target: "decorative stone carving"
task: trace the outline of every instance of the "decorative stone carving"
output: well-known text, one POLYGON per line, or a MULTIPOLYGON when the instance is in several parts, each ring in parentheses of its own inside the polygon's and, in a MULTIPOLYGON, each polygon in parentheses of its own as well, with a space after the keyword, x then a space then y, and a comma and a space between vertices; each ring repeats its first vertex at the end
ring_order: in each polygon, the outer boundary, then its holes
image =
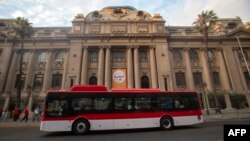
POLYGON ((115 17, 119 19, 127 15, 127 13, 125 9, 119 8, 115 8, 113 11, 113 13, 111 14, 114 18, 115 17))
POLYGON ((126 26, 124 25, 112 25, 111 30, 112 33, 126 33, 126 26))
POLYGON ((157 24, 157 31, 159 32, 163 32, 164 30, 164 25, 162 24, 157 24))
POLYGON ((136 12, 138 13, 136 14, 137 18, 138 18, 142 20, 146 18, 146 13, 143 11, 140 10, 136 12))
POLYGON ((159 14, 154 14, 153 18, 157 18, 162 19, 162 16, 159 14))
POLYGON ((95 20, 99 20, 102 16, 98 11, 94 11, 92 14, 92 18, 95 20))
POLYGON ((89 33, 96 34, 96 33, 100 33, 100 25, 90 25, 89 28, 89 33))
POLYGON ((141 33, 147 33, 148 32, 148 28, 147 25, 138 25, 138 32, 141 33))

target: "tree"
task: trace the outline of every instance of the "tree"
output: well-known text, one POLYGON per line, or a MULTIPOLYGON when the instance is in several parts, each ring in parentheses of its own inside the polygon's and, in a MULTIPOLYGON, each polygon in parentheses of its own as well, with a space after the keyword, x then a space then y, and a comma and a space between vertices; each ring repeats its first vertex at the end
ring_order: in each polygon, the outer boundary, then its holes
POLYGON ((21 77, 23 73, 22 69, 23 57, 23 53, 24 39, 31 36, 33 33, 33 29, 31 25, 33 23, 30 23, 28 19, 26 19, 23 17, 17 17, 14 23, 14 30, 16 38, 20 41, 21 45, 20 53, 19 68, 19 74, 17 76, 17 98, 16 105, 19 109, 20 107, 21 92, 23 84, 21 77))
POLYGON ((244 24, 243 29, 245 31, 249 34, 250 34, 250 22, 248 22, 244 24))
MULTIPOLYGON (((212 90, 214 94, 213 95, 215 100, 215 104, 217 108, 220 108, 220 107, 216 93, 216 89, 215 87, 213 73, 211 64, 211 60, 209 59, 208 48, 208 37, 209 31, 211 31, 214 27, 216 23, 216 19, 218 18, 214 12, 215 11, 212 10, 208 11, 202 11, 202 13, 200 14, 198 14, 198 19, 194 22, 193 23, 194 28, 203 35, 204 39, 205 47, 206 51, 206 55, 208 60, 210 79, 212 83, 212 90)), ((219 110, 220 113, 220 109, 219 110)))

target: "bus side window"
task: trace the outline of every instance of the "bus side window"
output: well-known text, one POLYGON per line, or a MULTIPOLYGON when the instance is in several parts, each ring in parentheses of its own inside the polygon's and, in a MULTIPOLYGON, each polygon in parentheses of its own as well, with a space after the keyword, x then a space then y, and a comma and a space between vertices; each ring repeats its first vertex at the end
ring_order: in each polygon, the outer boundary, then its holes
POLYGON ((133 107, 132 103, 132 99, 131 98, 127 98, 126 97, 122 98, 115 98, 115 102, 114 106, 115 110, 132 110, 132 105, 133 107))
POLYGON ((97 110, 101 111, 109 109, 112 109, 113 105, 112 107, 112 98, 95 98, 94 101, 94 109, 97 110))
POLYGON ((159 97, 158 100, 159 105, 162 110, 172 110, 173 108, 173 101, 171 97, 167 97, 163 96, 164 97, 159 97))
POLYGON ((184 105, 179 102, 181 101, 177 100, 174 100, 174 104, 175 108, 184 108, 184 105))

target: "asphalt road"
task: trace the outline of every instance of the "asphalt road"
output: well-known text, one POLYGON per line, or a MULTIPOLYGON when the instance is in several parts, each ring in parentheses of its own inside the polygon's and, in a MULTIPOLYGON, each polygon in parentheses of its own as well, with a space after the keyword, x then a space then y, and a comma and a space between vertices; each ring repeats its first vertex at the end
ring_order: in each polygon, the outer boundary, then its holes
POLYGON ((229 120, 225 120, 205 122, 205 123, 199 125, 193 126, 178 127, 170 131, 162 131, 159 129, 152 129, 130 130, 106 131, 91 132, 90 134, 86 135, 77 136, 69 132, 54 132, 56 133, 41 132, 38 127, 30 127, 32 126, 24 127, 0 127, 0 141, 29 141, 27 140, 34 141, 70 141, 174 141, 223 141, 223 124, 250 124, 250 119, 231 119, 229 120))

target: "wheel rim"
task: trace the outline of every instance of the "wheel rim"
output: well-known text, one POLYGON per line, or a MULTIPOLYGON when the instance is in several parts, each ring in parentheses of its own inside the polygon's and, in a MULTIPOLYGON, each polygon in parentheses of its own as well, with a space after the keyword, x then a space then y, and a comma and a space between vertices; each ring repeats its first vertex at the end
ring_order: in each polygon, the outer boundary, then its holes
POLYGON ((76 127, 76 130, 80 133, 82 133, 86 131, 86 127, 85 123, 78 123, 76 127))
POLYGON ((164 119, 162 123, 162 126, 166 129, 170 128, 171 126, 171 121, 168 119, 164 119))

